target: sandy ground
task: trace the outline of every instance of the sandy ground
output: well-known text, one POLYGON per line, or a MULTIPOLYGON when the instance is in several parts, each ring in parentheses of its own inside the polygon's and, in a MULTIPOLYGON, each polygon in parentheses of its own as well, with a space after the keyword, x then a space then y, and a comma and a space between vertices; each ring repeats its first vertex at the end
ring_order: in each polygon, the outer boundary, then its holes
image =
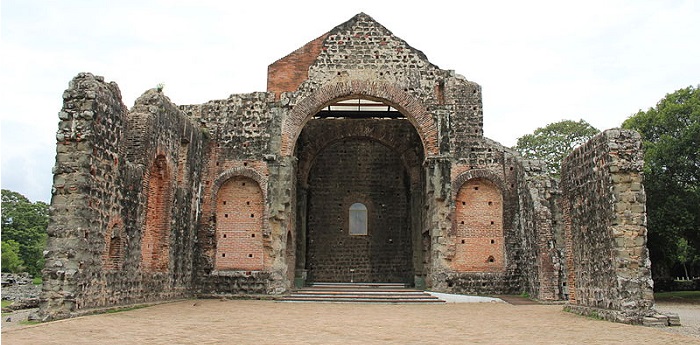
MULTIPOLYGON (((683 344, 700 344, 700 338, 686 335, 676 334, 661 329, 626 325, 590 319, 564 312, 561 305, 513 305, 506 303, 451 303, 439 305, 426 305, 287 303, 268 301, 234 300, 193 300, 164 304, 142 309, 83 317, 23 327, 2 327, 2 344, 265 344, 359 344, 382 343, 411 344, 683 344)), ((692 306, 691 313, 698 313, 698 306, 692 306)))

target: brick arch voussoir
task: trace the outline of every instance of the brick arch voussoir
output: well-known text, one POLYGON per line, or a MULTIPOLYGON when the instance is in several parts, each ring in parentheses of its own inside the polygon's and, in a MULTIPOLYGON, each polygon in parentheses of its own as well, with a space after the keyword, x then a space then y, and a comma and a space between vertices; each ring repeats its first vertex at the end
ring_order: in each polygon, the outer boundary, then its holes
POLYGON ((459 192, 463 185, 469 181, 477 179, 482 179, 488 181, 498 188, 502 196, 504 195, 505 187, 506 185, 504 179, 499 175, 490 170, 482 169, 476 169, 467 171, 460 174, 452 181, 451 188, 452 190, 451 195, 452 200, 450 208, 450 212, 452 221, 452 225, 447 235, 454 237, 456 235, 457 219, 455 216, 457 206, 455 201, 459 192))
POLYGON ((267 183, 267 179, 260 173, 254 169, 242 167, 235 167, 227 170, 220 174, 215 180, 213 187, 213 191, 212 200, 215 200, 219 190, 223 184, 231 178, 240 176, 250 178, 257 182, 262 191, 264 199, 267 199, 267 192, 265 187, 267 183))
POLYGON ((364 80, 354 80, 347 82, 340 82, 325 85, 303 99, 294 106, 289 116, 282 124, 282 132, 281 155, 288 157, 293 154, 297 139, 307 121, 318 111, 335 100, 344 99, 360 96, 385 102, 394 107, 407 117, 416 129, 422 142, 425 157, 434 156, 439 153, 437 136, 438 132, 436 124, 431 115, 420 101, 405 91, 390 84, 381 82, 364 80))
POLYGON ((478 179, 483 179, 488 181, 495 185, 503 195, 506 190, 505 186, 506 186, 504 179, 499 175, 491 170, 481 169, 475 169, 464 172, 460 174, 453 180, 452 185, 452 199, 455 199, 459 191, 463 185, 467 182, 471 180, 478 179))

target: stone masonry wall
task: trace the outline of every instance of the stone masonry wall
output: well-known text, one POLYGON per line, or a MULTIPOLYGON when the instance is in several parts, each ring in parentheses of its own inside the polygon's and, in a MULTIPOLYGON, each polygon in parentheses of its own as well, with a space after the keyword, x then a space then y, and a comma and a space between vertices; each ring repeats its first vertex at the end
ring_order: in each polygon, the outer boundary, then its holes
MULTIPOLYGON (((444 258, 452 269, 444 272, 435 287, 454 293, 485 293, 494 294, 498 293, 517 294, 522 292, 521 271, 523 253, 520 246, 522 240, 517 221, 520 213, 520 205, 516 190, 520 176, 517 174, 522 171, 514 153, 497 143, 485 138, 473 138, 468 140, 471 146, 462 151, 466 156, 459 158, 455 157, 451 166, 451 213, 452 228, 448 233, 448 246, 444 258), (459 259, 458 247, 464 246, 461 241, 465 238, 459 236, 460 227, 464 227, 459 212, 466 200, 461 200, 458 195, 464 185, 481 181, 492 185, 502 199, 501 218, 502 233, 500 243, 502 250, 502 269, 498 271, 486 270, 479 272, 460 272, 453 261, 459 259)), ((486 254, 493 245, 499 245, 498 238, 485 238, 487 247, 472 246, 471 252, 486 254)), ((473 214, 475 220, 491 227, 490 221, 498 222, 493 216, 473 214)), ((495 253, 491 251, 485 258, 495 253)))
MULTIPOLYGON (((305 51, 316 60, 308 66, 308 78, 296 90, 288 89, 279 96, 281 103, 290 107, 289 115, 282 122, 281 155, 292 154, 296 139, 310 117, 321 108, 338 99, 358 97, 380 100, 393 106, 406 115, 419 134, 425 151, 426 186, 423 203, 426 218, 422 222, 422 232, 428 235, 427 253, 422 261, 431 266, 430 273, 437 276, 449 271, 445 258, 449 255, 451 244, 447 237, 451 224, 449 219, 450 209, 450 169, 453 150, 465 151, 465 161, 486 151, 489 145, 478 139, 483 137, 482 126, 481 95, 479 86, 450 71, 442 70, 429 62, 424 54, 412 47, 365 14, 361 13, 323 35, 303 48, 273 64, 276 69, 282 63, 292 66, 291 71, 303 70, 309 61, 298 55, 305 51), (456 131, 451 132, 454 123, 458 127, 456 131), (474 148, 463 148, 466 142, 474 148), (316 49, 321 39, 320 50, 316 49)), ((268 78, 289 78, 284 70, 278 68, 275 75, 268 74, 268 78)), ((281 82, 268 80, 268 85, 281 85, 281 82)), ((436 283, 444 282, 444 277, 436 279, 436 283)))
POLYGON ((89 309, 188 296, 192 270, 193 234, 196 204, 190 184, 175 185, 177 181, 196 181, 200 167, 198 163, 202 147, 202 137, 159 91, 152 90, 143 95, 129 115, 122 103, 118 87, 88 73, 80 73, 65 92, 57 137, 57 151, 46 262, 40 319, 53 319, 73 316, 89 309), (168 266, 158 272, 149 273, 142 270, 142 233, 144 229, 150 168, 159 152, 163 156, 170 170, 177 173, 177 178, 167 180, 171 195, 168 214, 169 237, 164 241, 168 246, 168 266))
POLYGON ((565 283, 562 279, 563 262, 562 251, 564 247, 564 243, 557 243, 555 233, 562 225, 557 220, 560 212, 556 204, 558 189, 557 181, 547 174, 546 164, 541 161, 524 160, 520 162, 517 171, 519 175, 517 187, 517 193, 519 200, 517 227, 519 233, 519 259, 518 266, 521 273, 522 291, 541 300, 560 300, 564 298, 563 288, 565 283))
POLYGON ((567 246, 567 262, 571 309, 583 313, 593 313, 610 320, 628 323, 642 323, 644 317, 653 314, 653 297, 649 258, 646 246, 646 233, 645 194, 643 189, 641 140, 639 134, 633 131, 613 129, 605 131, 577 149, 565 159, 562 165, 562 196, 567 246))
MULTIPOLYGON (((289 73, 306 68, 307 72, 306 80, 296 89, 289 89, 280 96, 282 102, 294 108, 283 126, 282 153, 291 152, 291 148, 306 120, 327 103, 339 98, 361 96, 384 100, 405 114, 418 130, 426 151, 436 155, 439 149, 446 153, 449 149, 449 132, 448 108, 445 104, 448 84, 469 83, 449 72, 440 69, 429 62, 424 54, 411 46, 365 14, 361 13, 323 35, 303 48, 272 65, 276 66, 283 61, 291 66, 286 70, 281 70, 267 78, 288 78, 289 73), (295 54, 307 50, 315 59, 310 65, 306 59, 302 59, 295 54), (319 44, 318 39, 323 39, 320 49, 311 49, 319 44), (446 82, 449 78, 461 81, 446 82)), ((280 84, 276 81, 269 80, 267 84, 280 84)), ((471 116, 465 113, 459 116, 471 116)))
POLYGON ((107 192, 109 187, 118 185, 118 169, 120 162, 118 142, 123 136, 124 122, 127 110, 121 101, 121 95, 116 83, 106 83, 103 78, 87 73, 81 73, 72 80, 63 95, 64 104, 59 114, 59 128, 56 135, 57 145, 56 163, 53 169, 54 176, 47 244, 45 255, 46 263, 42 272, 43 278, 42 301, 40 315, 42 319, 65 318, 86 305, 85 288, 91 284, 104 282, 101 269, 104 246, 104 231, 113 219, 121 217, 120 195, 107 192))
POLYGON ((414 276, 412 232, 412 222, 420 220, 419 216, 409 213, 409 193, 420 193, 421 172, 420 141, 414 128, 404 119, 314 119, 309 122, 302 132, 297 145, 299 190, 305 190, 308 210, 302 210, 300 223, 307 231, 308 242, 304 237, 298 240, 308 244, 308 258, 309 278, 318 281, 391 281, 413 283, 414 276), (357 236, 349 235, 348 222, 349 206, 357 202, 365 204, 368 214, 368 235, 357 236))
MULTIPOLYGON (((362 12, 269 66, 267 92, 242 94, 197 105, 176 106, 158 89, 146 91, 127 112, 116 85, 89 74, 79 74, 66 92, 60 118, 44 294, 44 318, 68 317, 84 309, 201 295, 279 293, 288 290, 293 267, 300 276, 315 265, 337 266, 333 258, 305 257, 323 246, 338 247, 358 239, 318 235, 320 243, 307 247, 315 235, 304 231, 328 225, 312 223, 313 208, 341 204, 337 210, 318 212, 344 224, 350 196, 364 195, 369 213, 378 220, 369 229, 383 229, 385 234, 351 247, 348 253, 369 249, 371 264, 364 266, 369 281, 381 275, 442 291, 480 293, 528 293, 543 300, 563 297, 559 244, 555 235, 559 229, 556 183, 541 177, 534 167, 501 145, 483 137, 483 115, 480 86, 453 72, 433 65, 422 52, 414 48, 362 12), (480 181, 494 185, 489 198, 502 197, 502 208, 483 215, 491 222, 502 222, 502 233, 494 232, 482 237, 501 249, 493 255, 496 269, 462 262, 456 248, 467 235, 457 226, 459 189, 480 181), (355 98, 378 100, 400 111, 405 120, 318 120, 312 116, 335 101, 355 98), (254 202, 238 196, 243 189, 228 188, 242 182, 259 186, 254 202), (351 171, 364 174, 360 182, 347 182, 351 171), (241 220, 244 214, 254 214, 254 226, 241 220), (372 166, 373 174, 358 170, 360 163, 372 166), (261 259, 254 264, 243 264, 244 259, 261 259), (224 222, 226 215, 246 211, 224 222), (229 230, 247 238, 239 241, 229 230), (345 154, 354 149, 354 159, 345 154)), ((330 278, 347 279, 343 274, 327 269, 330 278)), ((469 251, 487 254, 485 249, 474 245, 469 251)), ((353 266, 360 259, 347 253, 353 266)))
POLYGON ((413 277, 411 251, 412 247, 408 209, 408 177, 399 156, 392 150, 376 142, 359 139, 346 139, 330 146, 318 155, 309 177, 308 244, 308 261, 310 278, 316 281, 333 281, 344 282, 352 280, 359 282, 375 282, 379 281, 412 283, 413 277), (367 235, 350 235, 349 230, 349 207, 355 203, 362 203, 367 209, 367 235))
POLYGON ((206 135, 198 128, 159 90, 151 89, 138 98, 128 115, 127 130, 122 147, 123 156, 128 158, 122 172, 120 189, 124 190, 123 215, 127 243, 124 253, 124 264, 120 269, 109 271, 104 293, 113 298, 108 304, 127 304, 187 297, 191 295, 192 290, 196 220, 199 216, 202 161, 207 145, 206 135), (157 246, 149 250, 148 244, 157 246))
MULTIPOLYGON (((292 181, 280 181, 276 173, 281 167, 278 159, 280 122, 284 111, 278 107, 273 93, 258 92, 249 94, 233 95, 226 99, 210 101, 204 104, 181 106, 182 110, 207 133, 212 140, 205 158, 202 173, 202 214, 198 226, 197 268, 195 288, 197 293, 205 295, 216 294, 267 293, 280 288, 271 279, 271 275, 282 276, 288 266, 283 262, 286 243, 286 233, 289 226, 287 215, 282 219, 273 216, 271 210, 279 208, 278 203, 289 197, 292 191, 286 191, 292 181), (218 225, 219 221, 229 224, 231 220, 219 219, 225 216, 223 201, 237 198, 233 195, 221 196, 220 189, 228 182, 243 178, 252 179, 262 190, 261 210, 253 212, 261 223, 259 229, 247 229, 261 236, 243 241, 233 241, 227 237, 223 243, 222 232, 217 238, 217 231, 234 225, 218 225), (218 250, 219 255, 236 255, 245 252, 246 258, 255 260, 256 253, 261 254, 262 266, 232 264, 216 267, 218 250), (253 253, 250 246, 253 242, 261 244, 261 251, 253 253), (222 204, 217 207, 217 196, 222 204), (281 188, 283 197, 278 196, 281 188), (281 230, 274 233, 273 228, 281 230), (251 253, 255 257, 247 258, 251 253)), ((288 206, 282 206, 284 210, 289 210, 288 206)))

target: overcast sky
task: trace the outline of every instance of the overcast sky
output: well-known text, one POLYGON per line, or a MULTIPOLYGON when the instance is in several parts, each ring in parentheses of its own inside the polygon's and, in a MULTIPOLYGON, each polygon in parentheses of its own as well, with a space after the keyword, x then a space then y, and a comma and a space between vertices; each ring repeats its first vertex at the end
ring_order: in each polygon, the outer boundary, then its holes
POLYGON ((565 119, 583 119, 600 129, 618 127, 630 115, 655 105, 665 94, 700 82, 700 1, 579 1, 573 6, 571 1, 351 1, 239 1, 113 0, 58 1, 2 0, 0 7, 0 51, 1 187, 19 192, 34 200, 49 201, 55 152, 55 135, 63 92, 74 75, 85 70, 119 83, 125 104, 130 108, 141 93, 164 82, 165 92, 175 104, 194 104, 227 97, 231 94, 266 90, 266 66, 361 12, 365 12, 415 48, 424 52, 430 61, 443 69, 450 69, 483 86, 485 136, 512 147, 517 138, 547 124, 565 119))

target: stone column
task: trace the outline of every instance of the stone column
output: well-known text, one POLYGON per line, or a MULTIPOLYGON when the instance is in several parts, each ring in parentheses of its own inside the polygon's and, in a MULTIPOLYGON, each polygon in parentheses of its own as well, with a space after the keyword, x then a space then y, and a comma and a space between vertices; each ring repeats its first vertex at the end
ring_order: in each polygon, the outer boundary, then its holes
POLYGON ((297 226, 296 243, 296 265, 295 269, 294 286, 299 289, 305 285, 307 276, 306 264, 307 242, 307 226, 308 188, 301 186, 297 186, 297 218, 296 222, 297 226))
POLYGON ((425 205, 426 214, 424 226, 429 230, 431 241, 430 266, 427 285, 436 290, 446 290, 446 272, 449 271, 449 266, 445 258, 449 247, 448 232, 451 226, 449 218, 450 210, 449 210, 451 183, 450 179, 451 163, 449 159, 444 157, 428 157, 425 162, 426 182, 425 205))

